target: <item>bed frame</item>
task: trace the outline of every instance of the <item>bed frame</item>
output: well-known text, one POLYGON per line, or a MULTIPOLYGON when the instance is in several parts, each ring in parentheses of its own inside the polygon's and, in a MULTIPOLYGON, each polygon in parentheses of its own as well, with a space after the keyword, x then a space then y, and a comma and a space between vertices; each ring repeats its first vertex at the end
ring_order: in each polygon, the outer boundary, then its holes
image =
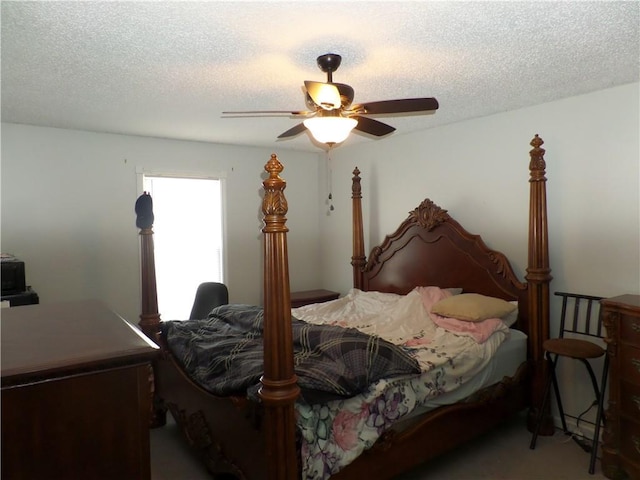
MULTIPOLYGON (((353 218, 353 285, 358 289, 405 293, 419 285, 437 285, 443 287, 460 287, 464 290, 519 301, 519 317, 515 327, 528 334, 528 358, 515 375, 480 391, 464 401, 435 409, 399 429, 387 431, 375 445, 333 477, 337 479, 391 478, 421 463, 450 450, 483 433, 518 412, 529 409, 528 420, 530 429, 537 414, 535 406, 541 404, 546 368, 541 344, 549 335, 549 285, 551 278, 549 265, 546 204, 546 185, 543 141, 536 135, 531 142, 530 163, 529 253, 526 283, 519 281, 505 256, 487 247, 479 236, 470 234, 444 210, 428 199, 423 201, 380 246, 374 247, 367 260, 364 254, 364 244, 360 174, 355 168, 352 186, 353 218)), ((241 397, 219 397, 209 393, 191 381, 179 368, 159 336, 160 318, 157 307, 152 224, 141 227, 142 311, 139 324, 143 331, 162 346, 163 354, 154 365, 154 424, 164 424, 164 412, 168 408, 184 432, 188 441, 201 455, 212 473, 226 473, 242 479, 294 480, 300 478, 294 411, 294 404, 299 392, 293 367, 286 217, 288 207, 284 192, 286 184, 280 177, 283 167, 273 154, 265 167, 269 177, 263 182, 264 246, 265 367, 260 391, 261 405, 241 397)), ((546 411, 541 433, 549 435, 554 431, 550 415, 546 411)))

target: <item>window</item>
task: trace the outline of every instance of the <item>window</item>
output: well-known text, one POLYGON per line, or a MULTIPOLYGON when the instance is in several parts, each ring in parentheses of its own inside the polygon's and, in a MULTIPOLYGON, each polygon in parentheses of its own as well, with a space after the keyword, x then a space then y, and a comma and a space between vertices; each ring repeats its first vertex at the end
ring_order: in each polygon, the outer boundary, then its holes
POLYGON ((223 207, 222 195, 223 189, 223 180, 218 178, 188 178, 173 176, 148 175, 143 176, 143 189, 152 195, 154 214, 154 245, 159 311, 163 320, 181 320, 189 317, 197 286, 206 281, 224 282, 223 207))

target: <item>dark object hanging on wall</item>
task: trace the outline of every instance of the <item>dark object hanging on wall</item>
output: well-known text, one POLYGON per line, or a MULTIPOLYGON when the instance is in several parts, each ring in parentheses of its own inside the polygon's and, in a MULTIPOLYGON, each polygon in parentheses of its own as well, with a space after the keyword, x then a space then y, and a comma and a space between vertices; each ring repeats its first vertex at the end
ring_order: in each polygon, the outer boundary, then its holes
POLYGON ((135 204, 136 222, 136 226, 141 229, 150 228, 152 227, 154 222, 153 205, 152 198, 150 194, 145 191, 137 200, 135 204))

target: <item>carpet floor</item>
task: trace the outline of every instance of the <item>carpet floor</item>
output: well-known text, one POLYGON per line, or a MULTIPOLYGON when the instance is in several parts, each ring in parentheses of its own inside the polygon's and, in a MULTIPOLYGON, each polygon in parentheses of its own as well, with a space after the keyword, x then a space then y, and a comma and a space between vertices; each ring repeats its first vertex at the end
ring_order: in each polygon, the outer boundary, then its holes
MULTIPOLYGON (((397 480, 604 480, 598 459, 595 475, 588 475, 589 455, 568 437, 559 432, 550 437, 539 437, 536 450, 529 450, 530 434, 525 428, 523 418, 517 417, 512 421, 469 443, 462 449, 429 462, 397 478, 397 480)), ((152 480, 213 480, 203 465, 192 455, 175 424, 170 420, 165 427, 151 430, 151 446, 152 480)))

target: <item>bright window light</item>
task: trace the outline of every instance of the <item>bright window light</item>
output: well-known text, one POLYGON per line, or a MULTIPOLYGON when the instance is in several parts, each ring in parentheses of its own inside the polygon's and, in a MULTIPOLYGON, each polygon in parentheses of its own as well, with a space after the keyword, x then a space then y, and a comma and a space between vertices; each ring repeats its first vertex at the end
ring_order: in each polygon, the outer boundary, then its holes
POLYGON ((188 178, 153 176, 144 176, 144 190, 152 195, 154 215, 154 248, 159 311, 162 320, 181 320, 188 319, 198 285, 206 281, 224 282, 223 261, 223 240, 222 181, 218 179, 188 178))

